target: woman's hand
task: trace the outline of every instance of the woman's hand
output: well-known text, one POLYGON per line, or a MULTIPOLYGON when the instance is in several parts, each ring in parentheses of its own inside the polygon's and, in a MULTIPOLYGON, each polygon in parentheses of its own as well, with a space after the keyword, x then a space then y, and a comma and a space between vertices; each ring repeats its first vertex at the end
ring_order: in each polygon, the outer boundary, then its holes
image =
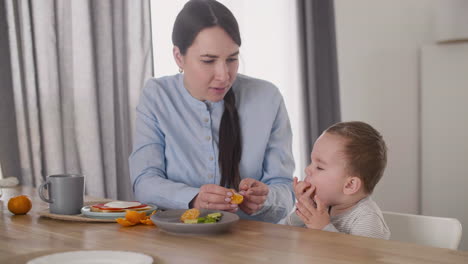
POLYGON ((269 191, 269 186, 261 182, 251 178, 246 178, 241 181, 239 185, 239 193, 244 196, 243 202, 239 205, 241 210, 245 212, 246 214, 250 215, 260 210, 263 206, 267 198, 269 191))
POLYGON ((230 204, 231 200, 232 193, 229 189, 213 184, 208 184, 201 186, 200 191, 195 198, 193 204, 193 208, 204 209, 220 210, 232 212, 236 212, 238 209, 238 204, 230 204))
POLYGON ((322 229, 330 223, 330 216, 328 212, 328 209, 318 197, 315 193, 316 187, 312 186, 299 198, 296 204, 296 213, 300 219, 304 222, 307 227, 313 229, 322 229), (310 198, 314 196, 314 199, 310 198))

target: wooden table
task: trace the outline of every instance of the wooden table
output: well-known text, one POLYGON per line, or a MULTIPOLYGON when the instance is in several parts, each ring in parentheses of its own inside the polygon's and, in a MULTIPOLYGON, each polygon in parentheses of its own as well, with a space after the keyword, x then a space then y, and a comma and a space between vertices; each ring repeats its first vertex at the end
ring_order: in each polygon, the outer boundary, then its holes
POLYGON ((0 263, 25 263, 31 258, 58 251, 83 250, 124 250, 144 253, 153 256, 156 263, 231 263, 235 264, 246 263, 396 263, 468 263, 468 252, 435 248, 392 241, 388 241, 288 226, 243 220, 239 221, 229 233, 217 235, 195 236, 171 235, 155 227, 142 225, 124 228, 115 223, 86 223, 55 220, 38 216, 37 212, 47 208, 47 204, 40 200, 35 189, 27 187, 3 188, 3 195, 0 199, 0 263), (8 198, 21 194, 30 195, 34 208, 26 215, 14 216, 7 210, 8 198))

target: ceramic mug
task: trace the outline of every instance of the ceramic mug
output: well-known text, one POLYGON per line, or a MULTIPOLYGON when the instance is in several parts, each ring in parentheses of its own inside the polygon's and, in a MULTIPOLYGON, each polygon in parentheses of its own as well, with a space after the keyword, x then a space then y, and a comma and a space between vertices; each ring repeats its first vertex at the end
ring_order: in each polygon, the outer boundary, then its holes
POLYGON ((46 181, 39 186, 39 195, 41 199, 49 204, 49 209, 50 213, 67 215, 80 214, 83 206, 84 188, 84 176, 76 174, 59 174, 48 176, 46 181), (44 189, 47 185, 49 199, 44 196, 44 189))

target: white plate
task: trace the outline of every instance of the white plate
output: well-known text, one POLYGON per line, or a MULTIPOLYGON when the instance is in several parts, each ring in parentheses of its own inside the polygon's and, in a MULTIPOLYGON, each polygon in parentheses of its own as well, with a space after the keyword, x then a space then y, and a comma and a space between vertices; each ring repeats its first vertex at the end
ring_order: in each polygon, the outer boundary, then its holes
POLYGON ((217 212, 222 213, 222 217, 220 221, 215 223, 186 224, 180 222, 180 216, 187 210, 181 209, 176 210, 159 211, 155 214, 151 216, 151 220, 162 230, 170 233, 183 234, 214 234, 226 232, 237 222, 239 221, 239 216, 233 213, 222 211, 201 209, 201 217, 205 216, 208 214, 217 212))
POLYGON ((152 264, 154 259, 150 256, 140 253, 124 251, 98 250, 94 250, 92 251, 74 251, 59 253, 52 254, 39 257, 31 260, 26 263, 29 264, 54 264, 58 263, 63 264, 63 263, 70 264, 103 264, 107 263, 118 264, 125 264, 129 263, 136 264, 152 264))
MULTIPOLYGON (((113 213, 105 212, 92 212, 90 208, 90 206, 84 206, 81 210, 81 212, 84 216, 97 219, 110 219, 121 218, 125 217, 126 212, 117 212, 113 213)), ((148 214, 152 213, 155 209, 156 211, 157 207, 153 205, 147 205, 151 207, 151 209, 138 211, 139 212, 145 212, 148 214)))

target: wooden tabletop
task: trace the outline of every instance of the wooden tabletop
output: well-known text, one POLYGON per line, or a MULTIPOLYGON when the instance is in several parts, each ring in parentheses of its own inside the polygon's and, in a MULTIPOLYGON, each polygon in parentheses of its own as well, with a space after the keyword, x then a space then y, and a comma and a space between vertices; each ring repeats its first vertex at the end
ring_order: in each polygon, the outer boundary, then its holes
POLYGON ((143 253, 153 256, 155 263, 204 263, 231 263, 235 264, 246 263, 357 263, 468 263, 468 252, 443 249, 391 241, 361 237, 260 222, 241 220, 228 233, 216 235, 194 236, 168 234, 153 226, 138 225, 131 227, 122 227, 115 223, 91 223, 64 221, 41 217, 36 213, 47 208, 47 204, 41 201, 37 194, 36 189, 27 187, 3 188, 3 195, 0 199, 0 263, 24 263, 35 257, 56 252, 79 250, 123 250, 143 253), (31 197, 34 207, 28 214, 15 216, 8 211, 7 204, 9 198, 23 193, 31 197))

